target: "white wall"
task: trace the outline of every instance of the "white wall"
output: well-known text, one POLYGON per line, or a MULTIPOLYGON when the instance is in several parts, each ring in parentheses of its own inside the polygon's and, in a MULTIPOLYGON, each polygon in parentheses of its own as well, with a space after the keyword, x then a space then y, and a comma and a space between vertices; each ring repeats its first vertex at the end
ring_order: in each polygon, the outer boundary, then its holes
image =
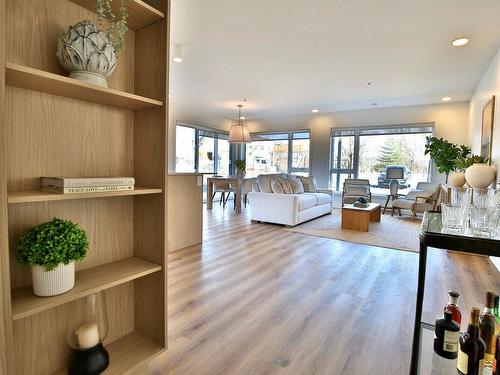
MULTIPOLYGON (((492 95, 496 96, 494 124, 492 139, 492 164, 498 172, 500 169, 500 48, 496 55, 487 69, 470 101, 469 122, 469 137, 472 147, 472 151, 475 155, 480 153, 482 118, 482 111, 485 104, 490 100, 492 95)), ((497 173, 497 181, 500 181, 500 174, 497 173)))
MULTIPOLYGON (((468 144, 468 121, 469 103, 465 102, 455 103, 402 107, 329 113, 323 114, 275 118, 249 122, 250 132, 309 129, 311 133, 311 165, 312 173, 316 178, 320 186, 327 186, 329 181, 329 163, 330 129, 334 127, 349 127, 389 125, 419 123, 435 123, 436 136, 444 138, 454 143, 463 144, 468 144)), ((434 176, 435 180, 443 180, 442 176, 434 176)))

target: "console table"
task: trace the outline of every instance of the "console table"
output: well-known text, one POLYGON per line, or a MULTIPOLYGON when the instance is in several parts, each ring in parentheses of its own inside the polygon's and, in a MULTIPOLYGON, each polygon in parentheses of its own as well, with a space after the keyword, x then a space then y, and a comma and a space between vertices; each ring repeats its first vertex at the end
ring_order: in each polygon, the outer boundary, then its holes
MULTIPOLYGON (((466 254, 477 254, 489 256, 500 256, 500 240, 495 239, 475 237, 465 234, 459 235, 442 233, 442 228, 441 213, 432 211, 433 212, 425 212, 421 226, 418 280, 416 308, 411 362, 410 371, 410 375, 416 375, 420 373, 419 368, 420 355, 423 345, 432 345, 432 341, 428 337, 434 338, 432 334, 429 336, 428 331, 433 329, 430 325, 422 322, 422 314, 426 271, 427 247, 449 250, 466 254)), ((447 370, 443 368, 441 371, 444 375, 447 370)))

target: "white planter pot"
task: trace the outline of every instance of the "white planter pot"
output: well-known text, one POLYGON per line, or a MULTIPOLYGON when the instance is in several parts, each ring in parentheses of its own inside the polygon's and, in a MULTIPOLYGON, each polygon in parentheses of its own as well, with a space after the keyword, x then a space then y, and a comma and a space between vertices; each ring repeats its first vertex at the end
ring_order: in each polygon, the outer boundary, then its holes
POLYGON ((495 171, 490 165, 477 163, 466 169, 465 173, 465 177, 468 185, 473 188, 487 188, 495 179, 495 171))
POLYGON ((70 73, 71 78, 82 80, 91 83, 107 87, 107 83, 105 78, 111 75, 115 69, 117 64, 117 57, 113 46, 103 31, 97 29, 95 25, 86 20, 69 27, 67 32, 59 36, 56 55, 61 66, 70 73))
POLYGON ((455 171, 455 172, 450 173, 448 177, 448 183, 453 187, 461 187, 466 183, 466 179, 464 173, 455 171))
POLYGON ((73 261, 67 265, 61 263, 53 270, 46 272, 42 266, 31 266, 33 287, 33 293, 38 296, 45 297, 58 295, 66 292, 73 288, 75 281, 75 265, 73 261))

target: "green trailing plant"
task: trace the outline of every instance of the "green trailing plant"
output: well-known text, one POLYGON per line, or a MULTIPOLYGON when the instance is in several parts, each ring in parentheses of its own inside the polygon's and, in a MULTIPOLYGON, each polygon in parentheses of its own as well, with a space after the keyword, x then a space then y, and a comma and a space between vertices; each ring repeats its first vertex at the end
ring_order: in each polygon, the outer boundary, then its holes
POLYGON ((125 0, 114 0, 120 2, 118 18, 113 12, 112 5, 113 0, 96 0, 96 10, 98 17, 98 24, 101 29, 103 28, 103 23, 105 19, 108 21, 108 29, 106 34, 117 54, 124 47, 125 39, 125 35, 128 30, 127 24, 128 14, 125 5, 125 0))
POLYGON ((244 171, 246 167, 246 165, 245 161, 241 160, 236 160, 235 163, 235 167, 239 170, 240 170, 244 171))
POLYGON ((489 159, 478 155, 472 155, 468 157, 461 157, 457 159, 457 161, 456 166, 458 170, 466 170, 466 169, 474 164, 479 163, 484 164, 488 163, 489 159))
POLYGON ((432 137, 426 137, 425 154, 429 154, 440 173, 444 173, 446 176, 446 182, 447 182, 449 173, 457 169, 457 163, 460 158, 465 158, 470 154, 471 150, 468 146, 454 144, 442 138, 432 137))
POLYGON ((53 220, 39 225, 22 235, 19 240, 16 247, 16 258, 21 264, 33 266, 37 265, 44 267, 45 271, 49 271, 54 269, 61 263, 68 264, 73 261, 77 261, 82 259, 86 256, 88 248, 88 240, 85 231, 76 224, 70 221, 54 218, 53 220))

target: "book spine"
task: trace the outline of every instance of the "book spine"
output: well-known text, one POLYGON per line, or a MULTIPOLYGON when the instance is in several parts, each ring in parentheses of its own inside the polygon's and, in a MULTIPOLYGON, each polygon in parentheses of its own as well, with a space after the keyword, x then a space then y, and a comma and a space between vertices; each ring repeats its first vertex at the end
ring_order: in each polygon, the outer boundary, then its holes
POLYGON ((100 186, 127 186, 135 184, 135 180, 133 177, 99 178, 48 178, 42 177, 41 182, 41 186, 49 186, 65 188, 93 187, 100 186))
POLYGON ((126 185, 124 186, 105 186, 83 187, 66 187, 60 188, 56 187, 42 186, 40 190, 53 193, 64 194, 70 194, 89 193, 104 192, 125 191, 129 191, 134 190, 134 185, 126 185))

